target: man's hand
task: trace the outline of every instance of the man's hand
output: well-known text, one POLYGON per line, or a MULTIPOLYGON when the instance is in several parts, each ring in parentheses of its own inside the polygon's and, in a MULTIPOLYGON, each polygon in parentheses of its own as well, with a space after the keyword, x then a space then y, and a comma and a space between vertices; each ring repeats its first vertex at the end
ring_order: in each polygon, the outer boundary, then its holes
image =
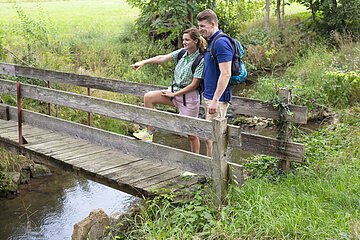
POLYGON ((215 114, 217 112, 218 104, 219 106, 219 101, 217 100, 211 100, 211 101, 208 107, 208 113, 211 114, 215 114))

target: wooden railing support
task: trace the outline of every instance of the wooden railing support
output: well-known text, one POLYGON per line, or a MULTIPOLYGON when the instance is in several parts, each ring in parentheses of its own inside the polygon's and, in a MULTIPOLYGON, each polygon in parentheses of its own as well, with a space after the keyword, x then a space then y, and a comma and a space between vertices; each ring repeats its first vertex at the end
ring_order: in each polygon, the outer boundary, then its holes
POLYGON ((22 129, 22 114, 21 97, 21 84, 19 80, 17 83, 17 105, 18 123, 18 141, 19 145, 21 145, 23 144, 22 129))
MULTIPOLYGON (((286 146, 286 143, 289 142, 290 138, 290 122, 286 121, 285 122, 283 125, 283 129, 280 130, 283 131, 280 141, 281 140, 284 144, 281 145, 286 146)), ((291 91, 288 89, 280 89, 279 92, 280 101, 283 103, 288 104, 286 105, 290 104, 291 98, 291 91)), ((285 171, 289 171, 290 169, 291 162, 287 159, 285 159, 281 161, 281 168, 285 171)), ((287 149, 283 150, 286 151, 286 150, 287 149)))
POLYGON ((216 196, 218 204, 221 205, 223 204, 227 192, 228 178, 228 166, 227 161, 228 163, 227 146, 228 142, 227 131, 227 118, 217 118, 212 121, 213 127, 213 140, 214 138, 213 144, 212 175, 214 183, 216 196))

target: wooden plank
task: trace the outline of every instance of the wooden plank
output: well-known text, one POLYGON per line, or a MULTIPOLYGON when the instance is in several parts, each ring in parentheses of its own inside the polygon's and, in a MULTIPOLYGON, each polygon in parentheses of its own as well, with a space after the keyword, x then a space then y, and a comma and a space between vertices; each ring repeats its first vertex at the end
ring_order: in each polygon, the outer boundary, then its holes
POLYGON ((97 173, 97 174, 101 172, 119 167, 123 165, 128 164, 133 162, 143 160, 139 158, 110 158, 112 159, 107 159, 99 161, 94 162, 91 164, 87 163, 83 163, 75 164, 76 166, 82 169, 90 172, 97 173))
MULTIPOLYGON (((118 119, 141 124, 148 125, 174 132, 183 134, 194 135, 204 138, 211 139, 212 135, 211 132, 212 130, 210 121, 166 112, 133 105, 88 96, 51 89, 23 84, 21 88, 23 98, 29 98, 69 107, 118 119)), ((2 80, 0 83, 0 89, 2 85, 14 85, 15 83, 10 81, 2 80)))
POLYGON ((50 156, 57 153, 63 153, 68 151, 72 151, 75 149, 79 149, 83 147, 83 146, 88 147, 89 145, 90 144, 83 141, 78 141, 75 139, 66 139, 66 140, 58 142, 59 143, 54 144, 54 142, 50 142, 37 146, 33 146, 31 145, 26 148, 45 154, 50 156))
POLYGON ((19 129, 17 128, 19 127, 10 125, 5 128, 2 128, 0 131, 0 133, 4 133, 15 132, 19 129))
POLYGON ((130 181, 131 185, 135 186, 139 188, 144 188, 142 189, 148 188, 156 184, 160 184, 161 183, 170 181, 180 176, 182 172, 177 169, 175 169, 168 172, 162 173, 146 179, 141 180, 139 179, 135 179, 134 181, 130 181))
POLYGON ((145 160, 140 160, 142 161, 137 161, 129 163, 130 164, 125 164, 119 167, 114 168, 109 170, 98 172, 97 174, 107 178, 116 180, 118 178, 122 175, 124 175, 134 173, 134 172, 140 170, 138 169, 143 169, 149 166, 153 165, 154 164, 150 162, 145 160))
POLYGON ((179 190, 180 189, 184 189, 184 188, 192 186, 198 182, 199 178, 199 176, 189 176, 187 177, 179 176, 169 181, 165 181, 158 184, 155 184, 149 187, 145 187, 144 189, 150 192, 152 192, 156 190, 164 188, 166 189, 174 192, 179 190))
POLYGON ((4 104, 0 103, 0 119, 6 120, 8 121, 10 117, 9 114, 9 106, 4 104))
POLYGON ((45 143, 56 143, 65 141, 68 137, 54 133, 48 133, 50 134, 46 134, 39 136, 31 137, 27 139, 28 141, 28 142, 27 146, 34 146, 45 143))
POLYGON ((17 127, 17 123, 12 121, 10 121, 0 120, 0 129, 3 129, 11 127, 17 127))
POLYGON ((150 178, 151 177, 162 174, 162 173, 166 173, 172 170, 174 170, 174 168, 172 168, 164 166, 154 166, 149 168, 144 171, 132 174, 128 176, 123 176, 115 180, 128 183, 131 185, 130 182, 139 181, 150 178))
MULTIPOLYGON (((229 111, 231 111, 235 114, 240 114, 250 116, 254 116, 270 118, 277 120, 280 119, 279 112, 273 107, 271 103, 267 103, 263 101, 259 100, 233 96, 232 99, 232 103, 229 107, 229 111)), ((290 115, 286 115, 285 118, 288 122, 289 121, 301 124, 307 124, 307 108, 302 106, 294 105, 290 104, 289 107, 290 111, 294 114, 290 115)))
MULTIPOLYGON (((147 84, 110 79, 75 74, 34 68, 12 64, 0 63, 0 74, 26 77, 36 79, 40 79, 53 82, 72 84, 80 86, 128 94, 139 96, 143 96, 146 92, 161 89, 167 89, 163 86, 156 86, 147 84)), ((246 98, 233 96, 232 100, 232 104, 229 108, 230 111, 236 114, 241 114, 250 116, 269 117, 267 118, 279 119, 279 113, 273 108, 271 104, 260 100, 246 98)), ((290 111, 294 114, 291 116, 286 116, 287 120, 297 123, 305 124, 307 120, 307 111, 305 107, 293 105, 289 105, 290 111)))
POLYGON ((281 159, 287 159, 293 161, 299 162, 303 162, 305 148, 303 144, 293 143, 289 143, 285 144, 285 148, 283 148, 284 144, 281 141, 271 138, 243 132, 241 135, 241 140, 242 144, 241 149, 247 151, 259 154, 263 154, 272 156, 277 157, 281 159))
MULTIPOLYGON (((124 153, 146 159, 150 159, 155 162, 178 168, 184 170, 208 176, 210 175, 210 167, 209 165, 211 158, 201 155, 192 153, 182 150, 169 147, 154 143, 150 143, 136 140, 134 138, 87 126, 60 119, 26 110, 23 110, 23 118, 26 123, 33 126, 40 127, 54 131, 61 129, 61 134, 68 134, 75 137, 85 139, 95 144, 105 146, 115 150, 119 150, 124 153)), ((11 120, 17 120, 16 112, 16 108, 10 107, 10 112, 11 120)))
POLYGON ((92 154, 102 152, 110 150, 108 149, 103 147, 99 147, 94 145, 90 145, 88 146, 82 146, 80 147, 76 150, 72 149, 72 151, 66 151, 55 153, 54 155, 50 155, 53 157, 65 162, 68 162, 68 164, 70 160, 77 160, 75 159, 84 156, 88 156, 92 154))
POLYGON ((103 90, 125 94, 129 94, 139 96, 143 96, 146 92, 156 90, 162 89, 166 89, 167 87, 134 82, 125 81, 121 80, 96 77, 86 75, 82 75, 57 71, 40 69, 18 65, 12 64, 0 63, 0 74, 25 77, 29 78, 42 80, 59 83, 69 84, 103 90))
POLYGON ((234 183, 238 186, 240 187, 243 186, 244 182, 243 167, 244 166, 235 163, 229 162, 228 161, 229 177, 230 181, 234 183))

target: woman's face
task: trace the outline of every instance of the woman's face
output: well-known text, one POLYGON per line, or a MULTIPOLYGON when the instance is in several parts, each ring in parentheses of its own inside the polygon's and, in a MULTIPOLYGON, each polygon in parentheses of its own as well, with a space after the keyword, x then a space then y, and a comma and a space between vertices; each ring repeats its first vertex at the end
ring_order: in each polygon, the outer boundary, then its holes
POLYGON ((193 50, 197 48, 197 44, 198 40, 193 40, 190 36, 190 35, 186 33, 184 34, 183 35, 183 45, 185 49, 191 49, 193 50))

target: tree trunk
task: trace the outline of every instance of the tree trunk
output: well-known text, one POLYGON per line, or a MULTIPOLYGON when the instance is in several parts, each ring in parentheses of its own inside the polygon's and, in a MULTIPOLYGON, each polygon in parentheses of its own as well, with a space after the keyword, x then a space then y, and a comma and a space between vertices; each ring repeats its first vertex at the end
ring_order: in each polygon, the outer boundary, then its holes
POLYGON ((283 31, 285 28, 285 0, 282 0, 282 14, 281 27, 283 31))
POLYGON ((277 22, 277 28, 280 29, 281 25, 281 0, 277 0, 276 4, 276 8, 277 22))
POLYGON ((270 0, 266 0, 266 8, 265 23, 265 30, 268 32, 270 32, 270 0))

